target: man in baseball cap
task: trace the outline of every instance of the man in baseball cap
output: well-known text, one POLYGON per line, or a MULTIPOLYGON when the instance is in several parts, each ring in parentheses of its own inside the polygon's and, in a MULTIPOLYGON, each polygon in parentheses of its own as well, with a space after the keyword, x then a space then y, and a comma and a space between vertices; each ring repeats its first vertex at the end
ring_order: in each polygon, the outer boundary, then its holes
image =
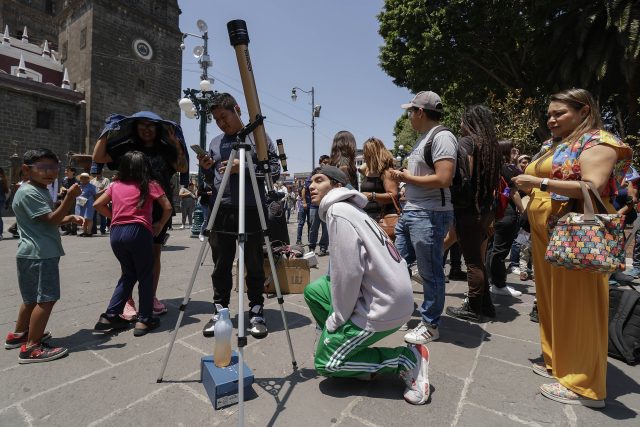
POLYGON ((443 108, 441 99, 439 95, 434 92, 430 91, 422 91, 417 94, 414 97, 409 103, 401 105, 401 108, 406 109, 414 108, 438 112, 439 113, 443 113, 443 108))
POLYGON ((406 184, 405 196, 406 202, 403 213, 396 226, 396 245, 399 252, 409 265, 417 261, 423 287, 424 300, 420 308, 422 320, 417 327, 407 333, 403 339, 410 344, 423 345, 440 338, 439 327, 441 315, 444 309, 445 289, 445 277, 442 262, 444 238, 453 222, 454 212, 449 188, 455 172, 458 146, 456 137, 447 129, 439 124, 444 110, 440 96, 432 91, 421 91, 408 103, 400 106, 405 109, 412 126, 420 135, 408 157, 408 169, 390 171, 392 178, 406 184))

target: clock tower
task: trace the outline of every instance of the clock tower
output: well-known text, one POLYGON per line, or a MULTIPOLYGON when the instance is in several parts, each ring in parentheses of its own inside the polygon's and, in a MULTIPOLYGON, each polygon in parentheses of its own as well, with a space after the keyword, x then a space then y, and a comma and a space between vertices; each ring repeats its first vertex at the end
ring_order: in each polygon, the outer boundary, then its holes
POLYGON ((181 68, 182 53, 179 46, 182 40, 179 24, 180 11, 177 0, 66 0, 57 17, 59 26, 58 47, 61 60, 75 84, 75 89, 84 93, 86 102, 86 131, 85 151, 91 153, 106 118, 113 113, 129 115, 137 111, 146 110, 153 111, 166 119, 179 122, 181 114, 176 101, 181 97, 181 68))

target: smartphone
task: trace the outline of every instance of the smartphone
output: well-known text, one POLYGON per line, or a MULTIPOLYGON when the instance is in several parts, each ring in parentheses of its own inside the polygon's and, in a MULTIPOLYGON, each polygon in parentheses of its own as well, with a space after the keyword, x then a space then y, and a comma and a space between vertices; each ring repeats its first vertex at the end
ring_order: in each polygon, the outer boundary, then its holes
POLYGON ((203 149, 198 145, 196 144, 194 144, 189 147, 199 156, 202 155, 208 155, 208 152, 203 149))

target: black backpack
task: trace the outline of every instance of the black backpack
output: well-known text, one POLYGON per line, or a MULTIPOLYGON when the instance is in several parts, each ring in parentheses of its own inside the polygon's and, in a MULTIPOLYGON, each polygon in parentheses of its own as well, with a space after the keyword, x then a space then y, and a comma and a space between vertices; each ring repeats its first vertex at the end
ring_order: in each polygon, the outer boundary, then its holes
POLYGON ((612 286, 609 290, 609 325, 608 352, 609 356, 621 360, 630 365, 637 364, 640 360, 640 292, 634 289, 620 289, 612 286))
MULTIPOLYGON (((456 208, 467 208, 471 206, 474 198, 471 177, 472 172, 470 168, 468 156, 470 155, 463 147, 458 144, 456 160, 456 166, 452 184, 450 188, 452 205, 456 208)), ((433 131, 424 146, 424 155, 425 161, 429 167, 435 171, 432 152, 432 148, 434 139, 437 134, 443 131, 451 131, 444 126, 438 125, 433 131)), ((445 206, 445 196, 444 189, 440 189, 441 191, 442 206, 445 206)))

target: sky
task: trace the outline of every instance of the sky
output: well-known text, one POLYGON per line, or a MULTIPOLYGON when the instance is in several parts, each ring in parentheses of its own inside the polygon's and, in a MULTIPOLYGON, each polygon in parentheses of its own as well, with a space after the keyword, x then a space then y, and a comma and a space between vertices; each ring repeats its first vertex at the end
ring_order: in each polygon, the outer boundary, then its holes
MULTIPOLYGON (((381 0, 272 0, 268 1, 248 0, 180 0, 180 31, 198 34, 197 19, 203 19, 208 27, 208 48, 212 63, 208 74, 213 80, 213 90, 230 93, 238 100, 245 120, 247 111, 235 51, 229 42, 226 23, 239 18, 246 21, 250 39, 249 50, 262 113, 266 117, 265 128, 272 140, 283 139, 290 173, 309 172, 321 154, 329 154, 333 137, 338 131, 347 130, 354 134, 359 149, 367 138, 374 136, 382 139, 388 148, 393 148, 393 126, 402 112, 400 105, 409 101, 413 96, 407 89, 396 86, 378 65, 379 48, 384 43, 378 32, 377 16, 385 3, 381 0), (315 128, 315 149, 316 159, 312 159, 311 139, 311 95, 300 91, 296 102, 291 100, 291 89, 295 86, 308 91, 314 88, 316 105, 322 106, 315 128)), ((183 58, 182 88, 199 88, 200 68, 192 53, 194 47, 203 44, 200 38, 186 37, 183 58)), ((199 143, 198 120, 188 118, 182 113, 181 122, 188 145, 199 143)), ((207 125, 207 143, 221 131, 213 122, 207 125)), ((194 153, 190 152, 192 172, 197 170, 194 153)))

